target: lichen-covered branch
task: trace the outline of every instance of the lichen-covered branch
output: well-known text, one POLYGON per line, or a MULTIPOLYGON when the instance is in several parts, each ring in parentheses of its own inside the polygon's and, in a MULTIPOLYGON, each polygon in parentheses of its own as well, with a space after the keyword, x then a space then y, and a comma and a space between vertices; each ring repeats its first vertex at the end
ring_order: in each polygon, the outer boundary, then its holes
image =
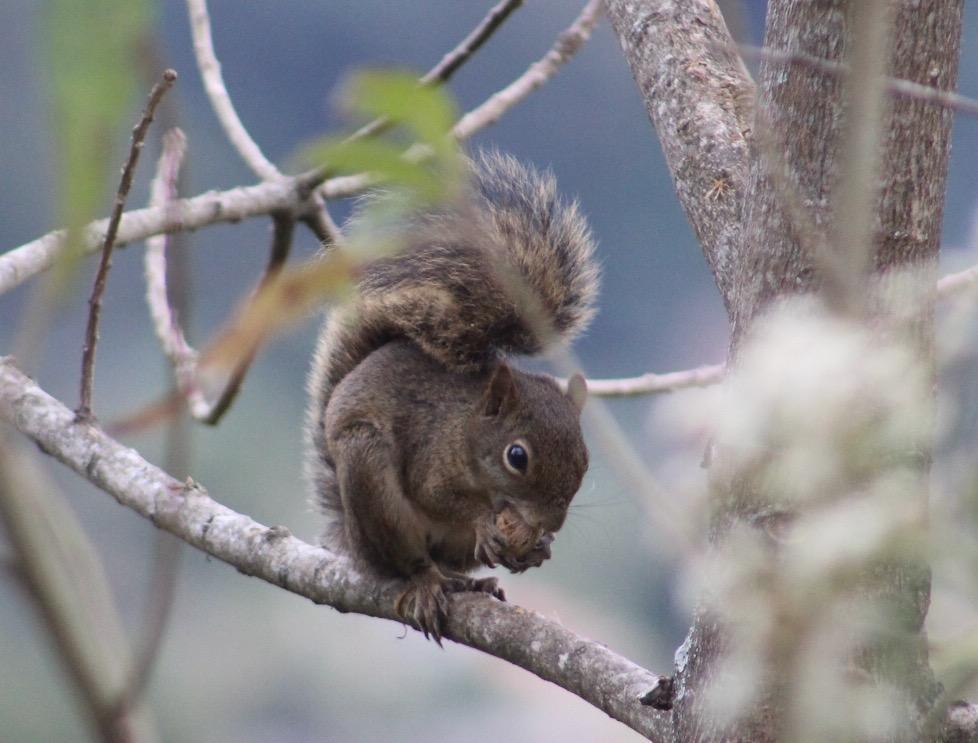
MULTIPOLYGON (((294 538, 285 527, 263 525, 212 500, 200 486, 190 481, 183 484, 142 459, 136 451, 117 442, 94 425, 75 422, 74 414, 19 371, 8 357, 0 360, 0 417, 35 442, 40 448, 125 505, 186 542, 252 576, 344 612, 354 612, 387 619, 398 619, 392 607, 401 587, 398 582, 373 580, 357 572, 347 559, 294 538)), ((641 704, 639 699, 658 684, 659 676, 619 656, 600 643, 582 638, 568 629, 529 610, 478 594, 453 595, 444 637, 511 662, 570 691, 653 741, 671 741, 669 716, 641 704)))
POLYGON ((754 87, 714 0, 608 0, 605 8, 657 132, 681 204, 693 228, 728 309, 731 301, 735 255, 740 239, 740 213, 747 191, 749 144, 753 115, 754 87))

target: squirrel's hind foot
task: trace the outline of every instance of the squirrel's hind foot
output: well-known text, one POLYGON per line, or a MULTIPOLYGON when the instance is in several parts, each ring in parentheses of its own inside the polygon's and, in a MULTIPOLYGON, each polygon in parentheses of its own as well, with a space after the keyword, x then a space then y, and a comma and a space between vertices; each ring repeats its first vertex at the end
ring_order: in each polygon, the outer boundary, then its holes
POLYGON ((394 608, 398 615, 406 621, 415 623, 426 639, 432 639, 441 647, 443 627, 448 615, 448 593, 475 592, 488 594, 501 601, 505 601, 505 594, 495 577, 477 578, 451 573, 446 575, 433 565, 409 578, 407 586, 396 599, 394 608))
POLYGON ((447 616, 448 608, 446 589, 447 580, 433 564, 426 569, 412 576, 408 581, 408 585, 395 601, 395 611, 405 620, 414 623, 427 639, 432 639, 441 647, 442 627, 447 616))

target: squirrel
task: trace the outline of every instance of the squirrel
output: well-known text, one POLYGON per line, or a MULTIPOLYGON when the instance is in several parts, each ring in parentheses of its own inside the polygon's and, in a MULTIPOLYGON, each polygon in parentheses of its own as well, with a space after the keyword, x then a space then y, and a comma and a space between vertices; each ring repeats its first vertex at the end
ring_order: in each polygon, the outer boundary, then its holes
POLYGON ((507 356, 539 354, 553 339, 569 340, 586 326, 593 314, 598 275, 591 232, 576 203, 560 199, 552 176, 523 165, 511 157, 490 152, 469 163, 470 180, 462 198, 450 206, 411 216, 401 233, 404 250, 366 264, 358 274, 356 299, 330 312, 319 337, 308 382, 309 403, 306 429, 307 473, 319 506, 331 520, 323 542, 348 554, 376 575, 403 578, 408 586, 396 601, 396 612, 440 645, 449 592, 475 591, 506 599, 495 578, 474 579, 466 574, 482 565, 518 572, 543 564, 588 466, 588 455, 578 419, 587 394, 584 379, 575 374, 564 393, 552 377, 514 369, 507 356))

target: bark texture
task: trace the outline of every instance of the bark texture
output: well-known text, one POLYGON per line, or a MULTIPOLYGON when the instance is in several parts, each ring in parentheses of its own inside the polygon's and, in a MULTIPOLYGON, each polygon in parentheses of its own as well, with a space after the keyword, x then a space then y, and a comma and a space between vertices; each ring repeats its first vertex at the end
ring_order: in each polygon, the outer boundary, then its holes
MULTIPOLYGON (((844 81, 816 69, 774 62, 763 65, 758 104, 766 114, 757 121, 769 126, 776 150, 762 153, 743 97, 750 88, 737 62, 722 52, 732 43, 715 4, 706 0, 680 3, 663 0, 608 0, 608 13, 665 151, 680 200, 700 240, 728 309, 735 347, 759 312, 777 297, 818 288, 815 258, 803 250, 782 195, 768 177, 770 167, 781 167, 797 185, 801 204, 825 236, 831 235, 832 191, 839 180, 841 135, 846 120, 843 98, 844 81), (709 186, 723 178, 734 188, 720 193, 709 186)), ((873 266, 879 274, 910 264, 933 268, 937 259, 950 138, 951 111, 903 98, 890 101, 879 138, 881 169, 873 221, 873 266)), ((705 709, 703 695, 725 651, 725 633, 719 618, 700 612, 677 656, 674 732, 679 741, 777 741, 784 719, 774 687, 746 718, 722 727, 705 709)), ((873 576, 868 589, 897 603, 906 621, 898 652, 898 672, 880 666, 883 653, 868 647, 863 664, 875 678, 900 683, 908 697, 905 740, 917 740, 924 714, 935 695, 922 627, 929 601, 929 575, 924 565, 907 563, 890 565, 873 576)), ((888 74, 949 91, 956 83, 961 28, 962 0, 894 0, 888 74)), ((770 0, 765 47, 845 62, 855 0, 770 0)), ((737 490, 751 490, 751 483, 740 479, 723 484, 720 501, 744 503, 737 490)), ((916 325, 925 352, 929 349, 930 319, 928 312, 916 325)), ((721 511, 717 523, 730 523, 738 514, 721 511)))
MULTIPOLYGON (((880 140, 882 169, 875 221, 875 267, 880 271, 912 263, 935 261, 938 253, 952 118, 951 110, 904 97, 892 99, 880 140)), ((759 96, 775 138, 784 148, 774 154, 777 164, 789 170, 801 198, 820 228, 830 231, 831 193, 837 179, 841 129, 845 121, 842 97, 843 78, 803 66, 774 62, 762 64, 759 96)), ((812 256, 805 254, 789 221, 783 214, 782 200, 767 175, 769 152, 752 158, 743 220, 744 230, 734 269, 736 296, 732 303, 735 341, 749 328, 750 320, 773 299, 784 294, 810 291, 819 284, 812 256)), ((888 75, 951 91, 957 80, 962 8, 962 0, 895 1, 888 75)), ((764 45, 771 49, 845 62, 846 45, 852 43, 848 33, 847 0, 818 1, 774 0, 769 5, 764 45)))
POLYGON ((746 195, 751 134, 754 87, 714 0, 608 0, 605 7, 659 138, 683 209, 693 228, 729 312, 735 277, 736 254, 740 241, 740 213, 746 195))

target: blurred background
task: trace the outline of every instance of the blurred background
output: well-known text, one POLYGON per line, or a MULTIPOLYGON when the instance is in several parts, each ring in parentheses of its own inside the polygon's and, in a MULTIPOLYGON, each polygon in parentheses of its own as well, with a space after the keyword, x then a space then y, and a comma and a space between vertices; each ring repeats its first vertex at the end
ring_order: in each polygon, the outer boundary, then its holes
MULTIPOLYGON (((505 663, 448 642, 444 651, 394 623, 339 614, 257 581, 187 548, 170 623, 147 696, 163 741, 440 741, 638 740, 637 736, 570 694, 505 663)), ((592 38, 556 78, 470 142, 469 148, 493 146, 554 171, 563 193, 579 198, 599 240, 603 282, 599 316, 576 350, 589 377, 629 376, 723 361, 727 323, 715 286, 677 202, 653 131, 614 36, 603 21, 592 38)), ((336 114, 335 92, 348 73, 362 67, 430 68, 482 18, 491 2, 447 0, 316 3, 293 0, 210 0, 213 34, 228 88, 242 120, 268 157, 282 167, 303 142, 349 125, 336 114)), ((678 558, 664 544, 644 499, 597 450, 589 474, 548 564, 521 576, 500 576, 511 600, 541 612, 653 670, 668 673, 690 617, 674 586, 678 558)), ((286 524, 300 539, 316 540, 321 521, 309 508, 300 469, 304 379, 319 320, 311 320, 274 341, 258 358, 231 413, 217 428, 193 427, 189 471, 217 500, 266 524, 286 524)), ((48 2, 3 0, 0 9, 0 250, 8 250, 60 226, 49 66, 42 35, 48 2)), ((90 731, 34 607, 15 582, 0 576, 1 738, 5 741, 86 740, 90 731)), ((102 422, 116 420, 161 397, 171 382, 143 302, 142 245, 117 252, 105 302, 93 405, 102 422)), ((255 182, 216 123, 195 67, 185 5, 177 0, 159 1, 141 60, 154 78, 167 65, 181 76, 165 106, 189 137, 184 196, 255 182)), ((68 498, 103 559, 124 624, 134 637, 143 621, 158 532, 151 525, 49 460, 39 460, 68 498)), ((251 288, 267 256, 270 219, 206 228, 188 237, 191 342, 202 345, 251 288)), ((463 111, 473 108, 540 58, 584 4, 560 0, 526 2, 449 85, 463 111)), ((84 260, 59 305, 32 371, 44 389, 72 406, 76 403, 83 329, 95 260, 84 260)), ((655 416, 661 398, 645 397, 608 403, 639 455, 677 495, 696 483, 702 441, 682 441, 655 416)), ((974 168, 978 121, 957 116, 943 238, 948 271, 978 262, 978 180, 974 168)), ((959 90, 978 98, 978 11, 968 6, 959 90)), ((0 353, 9 353, 27 307, 29 284, 0 298, 0 353)), ((764 1, 723 3, 738 38, 759 45, 763 31, 764 1)), ((113 174, 128 150, 128 131, 140 112, 149 83, 141 86, 107 151, 113 174)), ((153 127, 128 207, 144 205, 162 129, 153 127)), ((163 463, 163 432, 156 429, 125 438, 153 463, 163 463)), ((974 432, 978 411, 973 391, 958 419, 974 432)), ((300 227, 294 260, 311 255, 317 244, 300 227)), ((107 215, 115 176, 99 207, 107 215)), ((330 207, 342 219, 349 204, 330 207)))

